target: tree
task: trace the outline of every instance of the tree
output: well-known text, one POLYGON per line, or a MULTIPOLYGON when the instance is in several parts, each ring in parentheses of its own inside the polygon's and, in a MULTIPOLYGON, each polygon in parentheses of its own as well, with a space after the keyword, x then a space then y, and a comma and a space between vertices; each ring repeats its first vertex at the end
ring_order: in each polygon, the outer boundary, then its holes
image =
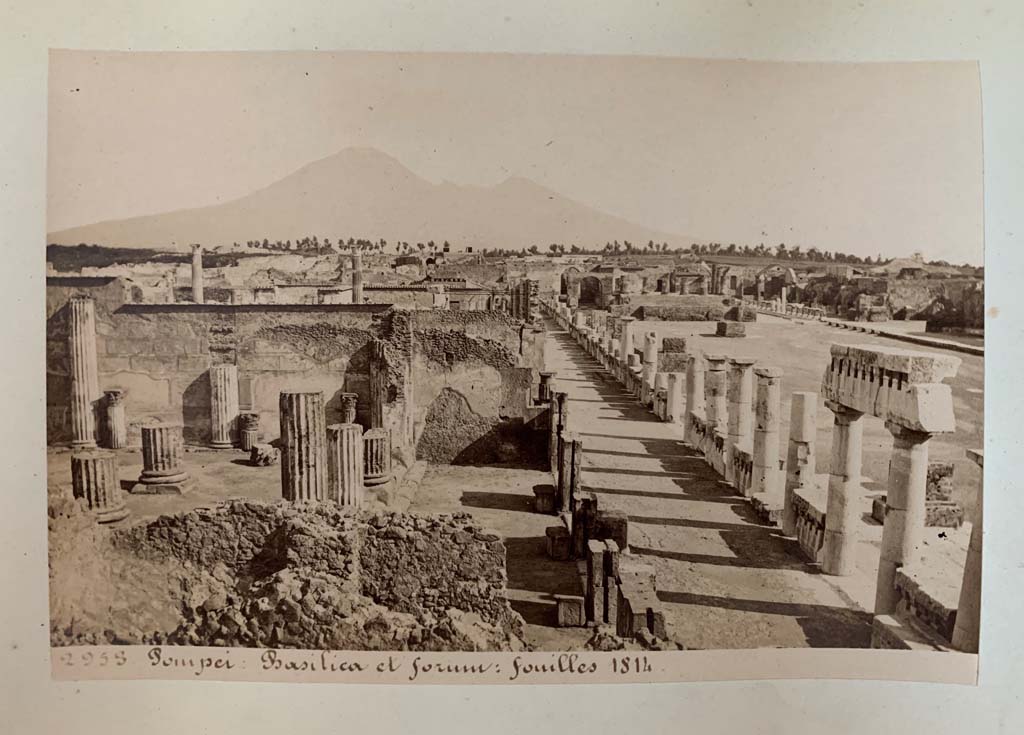
POLYGON ((528 248, 528 252, 535 255, 539 253, 539 248, 536 244, 532 245, 528 248))

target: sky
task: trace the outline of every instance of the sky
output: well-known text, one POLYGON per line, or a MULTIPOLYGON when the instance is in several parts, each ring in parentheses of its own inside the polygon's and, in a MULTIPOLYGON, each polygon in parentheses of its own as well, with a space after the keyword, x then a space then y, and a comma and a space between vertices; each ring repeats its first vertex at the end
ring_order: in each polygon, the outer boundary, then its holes
POLYGON ((328 52, 113 52, 55 51, 51 52, 48 124, 48 232, 100 221, 220 203, 260 189, 309 163, 353 146, 378 148, 427 180, 491 186, 513 176, 528 178, 587 205, 649 227, 706 241, 809 247, 871 256, 902 257, 921 250, 927 258, 981 264, 983 256, 981 92, 977 65, 965 62, 892 64, 781 63, 640 57, 328 52))

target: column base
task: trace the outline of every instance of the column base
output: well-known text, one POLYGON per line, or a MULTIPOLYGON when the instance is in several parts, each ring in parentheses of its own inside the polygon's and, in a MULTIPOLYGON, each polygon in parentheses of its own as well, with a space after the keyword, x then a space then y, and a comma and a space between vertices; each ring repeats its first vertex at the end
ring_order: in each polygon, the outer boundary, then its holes
POLYGON ((189 492, 194 486, 194 481, 185 472, 176 475, 160 477, 142 477, 130 490, 130 494, 146 494, 150 495, 167 494, 183 494, 189 492))
POLYGON ((214 449, 233 449, 238 447, 238 443, 233 441, 229 441, 225 442, 211 442, 209 446, 214 449))
POLYGON ((131 512, 123 503, 116 507, 93 511, 93 512, 98 523, 103 524, 119 521, 131 515, 131 512))

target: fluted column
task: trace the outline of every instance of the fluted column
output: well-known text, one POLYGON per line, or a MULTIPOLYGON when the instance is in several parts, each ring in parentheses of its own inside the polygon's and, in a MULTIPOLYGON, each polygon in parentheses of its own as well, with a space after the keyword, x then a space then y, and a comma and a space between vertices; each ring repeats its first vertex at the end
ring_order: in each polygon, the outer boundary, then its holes
POLYGON ((94 513, 98 522, 107 523, 123 519, 131 513, 125 506, 118 475, 116 453, 102 449, 85 449, 71 454, 71 469, 73 494, 75 498, 84 499, 89 510, 94 513))
POLYGON ((327 498, 343 506, 362 507, 364 499, 364 442, 362 426, 352 423, 334 424, 327 427, 327 465, 328 485, 327 498))
POLYGON ((822 571, 827 574, 846 576, 855 572, 855 556, 858 537, 860 486, 862 459, 863 413, 827 400, 826 405, 834 414, 834 421, 822 565, 822 571))
POLYGON ((752 371, 754 360, 749 358, 733 358, 729 360, 727 398, 728 404, 727 437, 725 448, 725 477, 728 482, 735 483, 734 469, 733 465, 737 448, 751 440, 753 382, 752 371))
POLYGON ((169 424, 157 423, 141 426, 143 468, 138 481, 130 491, 134 494, 182 493, 190 483, 189 475, 180 462, 183 445, 181 424, 169 424))
POLYGON ((816 463, 815 449, 817 428, 816 417, 818 394, 810 392, 794 392, 792 396, 789 440, 787 454, 783 517, 783 533, 789 536, 797 535, 796 516, 793 500, 796 489, 812 486, 815 481, 816 463))
POLYGON ((238 422, 239 428, 239 440, 240 448, 246 451, 251 451, 253 447, 259 442, 259 426, 260 418, 258 413, 247 412, 247 413, 240 414, 238 422))
POLYGON ((685 374, 680 372, 671 372, 666 374, 666 420, 673 423, 684 423, 685 421, 683 398, 683 394, 685 379, 685 374))
MULTIPOLYGON (((726 372, 726 358, 718 355, 709 355, 705 357, 707 368, 705 375, 705 392, 706 398, 705 409, 707 421, 707 444, 705 451, 706 455, 713 445, 716 432, 726 433, 727 413, 726 372)), ((723 468, 715 467, 717 471, 723 468)))
POLYGON ((369 487, 377 487, 387 484, 393 479, 391 454, 390 437, 389 432, 385 429, 371 429, 366 431, 363 437, 364 441, 364 486, 369 487))
POLYGON ((358 394, 346 392, 340 394, 341 416, 341 423, 347 424, 356 423, 357 408, 358 398, 358 394))
POLYGON ((752 462, 751 494, 764 493, 773 496, 781 490, 779 482, 779 471, 780 441, 779 437, 780 413, 780 386, 782 370, 772 367, 754 368, 757 383, 755 401, 755 414, 752 462))
POLYGON ((324 500, 327 494, 326 459, 326 431, 323 393, 319 392, 281 392, 279 399, 282 489, 284 499, 295 502, 324 500))
POLYGON ((127 424, 124 399, 124 390, 111 390, 104 393, 104 402, 106 419, 105 423, 106 427, 105 443, 108 448, 115 449, 127 447, 127 424))
POLYGON ((889 467, 882 540, 876 587, 875 615, 892 614, 898 601, 895 580, 897 570, 919 553, 924 538, 928 460, 928 444, 931 434, 910 430, 889 421, 885 424, 893 436, 893 450, 889 467))
POLYGON ((690 414, 703 415, 705 406, 705 400, 704 361, 697 355, 690 355, 687 360, 686 385, 686 401, 684 423, 684 441, 692 445, 696 438, 693 433, 693 429, 689 418, 690 414))
POLYGON ((69 344, 71 375, 71 404, 72 446, 76 448, 96 447, 97 443, 97 403, 100 398, 97 358, 95 312, 95 304, 92 297, 77 295, 69 299, 69 344))
MULTIPOLYGON (((983 504, 983 482, 979 486, 966 561, 963 574, 954 628, 951 641, 954 648, 964 652, 975 653, 979 651, 980 614, 982 574, 983 504)), ((983 455, 981 450, 967 450, 968 456, 979 465, 983 467, 983 455)))
POLYGON ((203 253, 203 249, 201 245, 196 244, 192 246, 192 291, 193 301, 198 304, 204 304, 204 281, 202 257, 203 253))
POLYGON ((211 405, 211 445, 216 448, 230 448, 236 445, 237 423, 239 408, 238 377, 237 366, 232 364, 221 364, 210 367, 209 374, 211 405))

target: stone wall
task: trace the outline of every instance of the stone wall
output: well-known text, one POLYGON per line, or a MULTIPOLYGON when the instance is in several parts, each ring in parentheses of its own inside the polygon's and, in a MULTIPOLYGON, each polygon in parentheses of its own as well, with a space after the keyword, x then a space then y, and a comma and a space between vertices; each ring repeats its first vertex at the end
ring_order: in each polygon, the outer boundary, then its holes
POLYGON ((631 316, 644 321, 717 321, 725 320, 734 303, 733 299, 719 295, 663 294, 637 294, 629 297, 628 303, 610 306, 610 312, 616 316, 631 316))
POLYGON ((371 426, 371 395, 379 395, 384 405, 380 425, 392 429, 392 448, 403 460, 410 461, 428 422, 434 428, 423 441, 424 457, 438 461, 493 461, 501 443, 530 444, 529 437, 518 436, 534 417, 531 398, 542 359, 542 341, 534 331, 500 312, 402 311, 383 305, 157 305, 125 304, 114 280, 75 286, 58 285, 48 289, 47 358, 47 442, 54 445, 70 439, 70 386, 66 300, 74 293, 88 293, 96 298, 97 346, 100 388, 125 390, 130 444, 139 442, 139 426, 153 420, 183 423, 186 442, 206 443, 210 436, 209 367, 222 363, 238 364, 240 409, 259 413, 264 440, 273 440, 278 434, 278 395, 283 390, 324 391, 328 423, 340 421, 340 393, 358 393, 357 422, 371 426), (446 420, 457 403, 457 416, 470 419, 451 432, 446 420), (431 406, 445 392, 430 422, 431 406), (379 379, 371 385, 371 369, 379 379))

